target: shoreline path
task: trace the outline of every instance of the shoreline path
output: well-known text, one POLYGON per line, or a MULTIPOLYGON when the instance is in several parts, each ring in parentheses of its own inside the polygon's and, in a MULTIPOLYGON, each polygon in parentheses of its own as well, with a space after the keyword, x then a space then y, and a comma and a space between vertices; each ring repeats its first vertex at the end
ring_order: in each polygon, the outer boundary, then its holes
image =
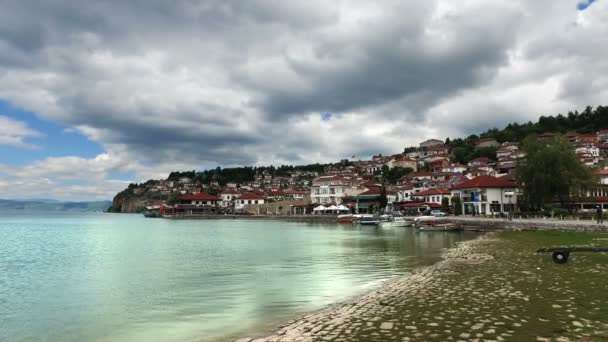
MULTIPOLYGON (((486 234, 475 240, 464 242, 446 252, 445 259, 432 266, 416 270, 411 274, 390 282, 378 289, 347 302, 336 305, 289 322, 267 336, 242 338, 237 342, 335 341, 558 341, 608 341, 608 283, 605 278, 608 273, 608 254, 596 255, 572 255, 570 263, 563 265, 553 264, 549 255, 532 253, 539 243, 551 243, 551 239, 542 239, 540 233, 519 233, 486 234)), ((597 240, 608 238, 605 234, 597 240)))

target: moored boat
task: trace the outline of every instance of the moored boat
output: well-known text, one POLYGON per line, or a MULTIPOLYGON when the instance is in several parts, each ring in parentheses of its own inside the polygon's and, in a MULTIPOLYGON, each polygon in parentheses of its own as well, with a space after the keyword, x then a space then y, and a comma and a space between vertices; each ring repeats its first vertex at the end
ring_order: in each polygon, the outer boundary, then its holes
POLYGON ((419 231, 453 231, 460 230, 460 226, 453 222, 449 219, 445 217, 425 216, 421 216, 414 219, 414 223, 416 227, 419 231))
POLYGON ((352 223, 359 219, 359 218, 353 215, 339 215, 336 221, 338 223, 352 223))
POLYGON ((403 217, 401 216, 391 217, 390 221, 382 222, 380 222, 379 226, 383 228, 396 227, 408 227, 413 225, 413 218, 403 217))

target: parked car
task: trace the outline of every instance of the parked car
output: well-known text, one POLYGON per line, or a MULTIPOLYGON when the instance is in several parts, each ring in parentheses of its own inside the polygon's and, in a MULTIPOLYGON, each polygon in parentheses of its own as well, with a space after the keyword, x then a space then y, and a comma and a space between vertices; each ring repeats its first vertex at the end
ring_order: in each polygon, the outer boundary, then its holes
POLYGON ((442 217, 447 216, 447 213, 444 212, 440 210, 432 210, 431 213, 432 216, 438 217, 442 217))

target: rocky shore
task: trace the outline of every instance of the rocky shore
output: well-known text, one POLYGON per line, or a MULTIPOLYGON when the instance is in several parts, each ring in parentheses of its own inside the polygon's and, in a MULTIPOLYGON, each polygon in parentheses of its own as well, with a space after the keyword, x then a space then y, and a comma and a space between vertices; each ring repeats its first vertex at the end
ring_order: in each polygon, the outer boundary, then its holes
POLYGON ((420 269, 353 300, 330 307, 289 322, 267 336, 241 338, 237 342, 336 341, 595 341, 608 340, 608 283, 604 277, 608 272, 608 255, 601 253, 575 255, 567 265, 553 264, 549 256, 533 253, 539 244, 557 244, 566 241, 595 243, 595 239, 600 242, 608 236, 577 233, 545 232, 488 233, 475 240, 464 242, 446 252, 444 260, 432 266, 420 269))

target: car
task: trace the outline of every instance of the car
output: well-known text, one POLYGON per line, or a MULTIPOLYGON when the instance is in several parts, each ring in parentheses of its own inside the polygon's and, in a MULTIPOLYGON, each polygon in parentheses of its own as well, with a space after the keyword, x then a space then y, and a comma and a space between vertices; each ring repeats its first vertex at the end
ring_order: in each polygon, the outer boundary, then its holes
POLYGON ((431 213, 432 216, 438 217, 442 217, 447 216, 447 213, 444 212, 440 210, 432 210, 431 213))

